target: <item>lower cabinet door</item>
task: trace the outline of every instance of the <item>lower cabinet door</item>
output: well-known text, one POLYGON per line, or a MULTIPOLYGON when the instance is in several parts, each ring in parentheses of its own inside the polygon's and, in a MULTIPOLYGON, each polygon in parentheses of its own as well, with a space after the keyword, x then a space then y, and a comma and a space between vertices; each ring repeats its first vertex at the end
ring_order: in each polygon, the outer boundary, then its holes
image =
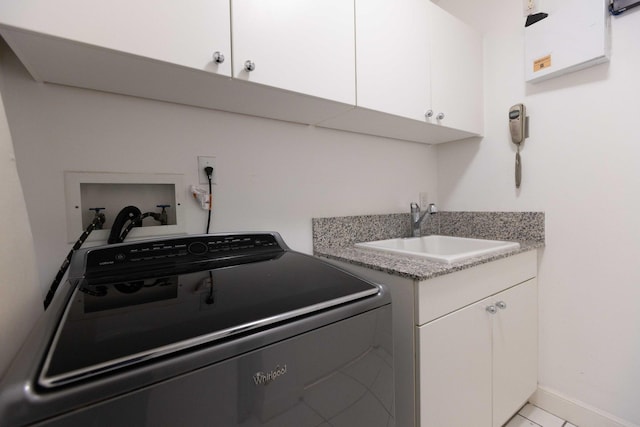
POLYGON ((487 300, 484 300, 416 328, 418 355, 418 372, 419 426, 424 427, 477 427, 490 426, 492 422, 492 348, 492 314, 486 311, 487 300))
POLYGON ((537 284, 535 278, 500 293, 490 300, 498 309, 493 319, 493 408, 493 427, 501 426, 520 408, 535 391, 537 386, 538 348, 538 325, 537 284))

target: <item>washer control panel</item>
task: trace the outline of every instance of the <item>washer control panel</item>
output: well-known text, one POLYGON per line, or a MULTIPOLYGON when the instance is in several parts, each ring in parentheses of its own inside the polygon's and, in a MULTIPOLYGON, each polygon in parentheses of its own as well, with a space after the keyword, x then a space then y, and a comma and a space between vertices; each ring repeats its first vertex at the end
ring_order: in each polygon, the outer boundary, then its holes
POLYGON ((170 264, 178 264, 262 253, 266 251, 283 251, 284 249, 275 234, 264 233, 262 234, 243 234, 205 235, 158 240, 98 247, 87 250, 86 255, 85 272, 97 273, 103 270, 111 270, 115 268, 127 268, 150 265, 156 266, 163 263, 170 264))

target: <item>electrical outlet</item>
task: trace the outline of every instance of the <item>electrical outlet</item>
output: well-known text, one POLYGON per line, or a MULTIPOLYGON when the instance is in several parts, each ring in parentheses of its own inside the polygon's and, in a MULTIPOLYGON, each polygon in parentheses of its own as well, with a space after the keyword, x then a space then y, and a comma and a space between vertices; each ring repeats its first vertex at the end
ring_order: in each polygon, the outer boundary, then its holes
POLYGON ((420 210, 424 210, 423 211, 428 209, 429 201, 428 193, 426 192, 420 192, 419 195, 419 204, 420 210))
POLYGON ((208 184, 208 179, 207 175, 204 170, 205 167, 209 166, 213 168, 212 179, 212 184, 216 184, 216 172, 217 172, 215 164, 215 157, 198 156, 198 168, 199 184, 208 184))
POLYGON ((539 4, 541 0, 523 0, 523 16, 526 17, 534 13, 538 12, 540 8, 540 4, 539 4))

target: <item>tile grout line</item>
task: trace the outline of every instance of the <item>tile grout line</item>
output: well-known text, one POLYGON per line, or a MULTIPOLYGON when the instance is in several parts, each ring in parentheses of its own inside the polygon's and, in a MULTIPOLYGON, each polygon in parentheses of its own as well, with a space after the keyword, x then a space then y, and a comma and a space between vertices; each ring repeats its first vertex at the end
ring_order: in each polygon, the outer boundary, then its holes
MULTIPOLYGON (((520 413, 517 414, 526 419, 537 426, 541 427, 545 427, 532 420, 528 418, 524 415, 520 413)), ((564 424, 563 425, 564 427, 564 424)))
MULTIPOLYGON (((541 424, 529 418, 522 411, 525 407, 529 405, 534 407, 538 409, 544 413, 546 413, 558 419, 562 423, 560 427, 579 427, 561 418, 556 415, 552 414, 547 411, 532 404, 529 402, 523 406, 517 413, 519 415, 537 426, 542 427, 548 427, 541 424)), ((555 422, 552 424, 557 425, 555 422)))

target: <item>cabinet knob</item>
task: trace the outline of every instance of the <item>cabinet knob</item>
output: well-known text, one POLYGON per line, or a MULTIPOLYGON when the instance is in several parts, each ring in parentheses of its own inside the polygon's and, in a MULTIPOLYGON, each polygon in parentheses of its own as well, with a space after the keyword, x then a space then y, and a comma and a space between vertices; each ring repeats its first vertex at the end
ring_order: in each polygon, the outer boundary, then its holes
POLYGON ((497 313, 497 309, 496 306, 492 305, 486 307, 486 311, 491 314, 495 314, 497 313))
POLYGON ((217 51, 213 53, 213 61, 218 64, 222 64, 224 62, 225 58, 223 54, 221 52, 217 51))
POLYGON ((425 116, 426 118, 430 118, 432 117, 434 113, 433 110, 430 109, 425 112, 425 116))
POLYGON ((441 112, 436 116, 437 121, 438 120, 443 120, 445 118, 445 114, 441 112))
POLYGON ((248 72, 255 70, 255 64, 253 61, 249 60, 246 60, 244 64, 244 70, 248 72))
POLYGON ((499 301, 494 305, 498 308, 502 310, 506 309, 507 308, 507 304, 503 301, 499 301))

